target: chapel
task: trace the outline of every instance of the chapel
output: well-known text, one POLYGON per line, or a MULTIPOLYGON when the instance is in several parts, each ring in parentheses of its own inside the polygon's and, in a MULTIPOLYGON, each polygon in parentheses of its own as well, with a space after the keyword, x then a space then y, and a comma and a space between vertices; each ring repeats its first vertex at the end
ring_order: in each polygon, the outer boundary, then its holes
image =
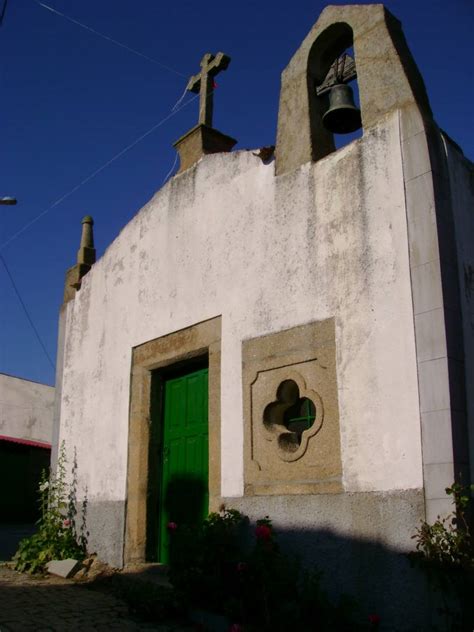
POLYGON ((89 548, 115 567, 168 560, 167 522, 200 519, 223 504, 256 519, 269 515, 284 544, 307 560, 315 560, 340 591, 372 603, 398 631, 408 622, 424 630, 424 587, 404 555, 414 547, 412 537, 420 522, 451 512, 451 500, 444 490, 455 481, 469 482, 474 476, 474 257, 473 166, 434 119, 422 79, 406 43, 399 21, 380 4, 326 7, 283 71, 275 148, 231 151, 237 140, 212 127, 212 79, 231 62, 225 53, 207 53, 187 89, 200 95, 199 123, 176 142, 181 168, 131 220, 96 262, 92 218, 84 217, 77 263, 68 270, 60 315, 53 451, 63 442, 69 455, 75 454, 79 498, 87 496, 89 548), (359 136, 336 151, 337 136, 359 129, 359 136), (352 98, 351 87, 357 86, 360 108, 352 98))

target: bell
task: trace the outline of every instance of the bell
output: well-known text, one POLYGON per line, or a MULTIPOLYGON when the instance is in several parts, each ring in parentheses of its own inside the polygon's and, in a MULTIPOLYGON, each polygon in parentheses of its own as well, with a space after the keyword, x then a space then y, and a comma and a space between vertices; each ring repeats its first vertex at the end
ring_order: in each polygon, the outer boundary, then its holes
POLYGON ((329 95, 329 100, 330 106, 323 116, 323 123, 326 128, 333 133, 340 134, 345 134, 353 132, 361 128, 361 114, 359 109, 355 106, 354 101, 352 88, 346 84, 336 84, 331 89, 329 95))

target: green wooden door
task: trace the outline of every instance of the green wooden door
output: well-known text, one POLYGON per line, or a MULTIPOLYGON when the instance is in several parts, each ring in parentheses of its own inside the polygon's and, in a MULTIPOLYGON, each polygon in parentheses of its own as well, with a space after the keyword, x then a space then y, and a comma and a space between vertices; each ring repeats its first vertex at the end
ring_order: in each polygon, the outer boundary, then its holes
POLYGON ((162 463, 159 516, 159 561, 166 563, 169 557, 169 523, 174 521, 177 525, 194 524, 203 520, 208 515, 208 369, 206 368, 164 381, 162 463))

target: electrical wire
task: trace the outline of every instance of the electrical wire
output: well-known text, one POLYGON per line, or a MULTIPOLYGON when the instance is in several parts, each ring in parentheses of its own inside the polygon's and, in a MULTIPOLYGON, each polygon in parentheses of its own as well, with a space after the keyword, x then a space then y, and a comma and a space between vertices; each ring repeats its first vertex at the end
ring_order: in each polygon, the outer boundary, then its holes
POLYGON ((3 22, 6 10, 8 0, 4 0, 4 2, 0 15, 0 27, 3 23, 3 22))
POLYGON ((179 98, 175 104, 171 109, 171 111, 175 111, 181 104, 181 103, 185 97, 188 90, 187 84, 182 94, 179 98))
POLYGON ((186 75, 165 64, 164 64, 153 58, 137 50, 132 48, 125 44, 100 32, 77 20, 37 0, 33 1, 40 6, 61 17, 110 42, 120 47, 157 65, 163 69, 182 77, 188 77, 186 75))
POLYGON ((123 149, 85 178, 73 188, 59 198, 48 207, 36 216, 15 233, 8 239, 0 245, 0 252, 5 249, 8 245, 45 215, 75 192, 131 149, 161 126, 180 111, 200 96, 195 95, 187 101, 187 102, 177 109, 169 114, 123 149))
POLYGON ((178 154, 176 153, 174 161, 172 166, 170 170, 167 174, 163 180, 162 185, 164 185, 172 174, 176 166, 178 158, 178 154))
POLYGON ((0 253, 0 259, 10 280, 17 297, 23 309, 26 316, 31 327, 53 370, 55 370, 55 366, 37 329, 22 298, 20 293, 11 273, 3 256, 0 253))
MULTIPOLYGON (((50 211, 122 156, 161 126, 181 110, 195 100, 199 95, 195 95, 182 106, 181 103, 185 96, 187 89, 186 89, 173 107, 169 114, 123 149, 85 178, 81 182, 59 198, 15 233, 0 246, 0 252, 9 244, 50 211)), ((186 75, 133 48, 90 27, 43 3, 38 0, 34 0, 36 4, 47 10, 124 49, 159 66, 163 69, 182 77, 188 78, 186 75)), ((51 367, 55 372, 55 366, 26 306, 4 257, 0 254, 1 261, 27 319, 51 367)), ((178 156, 176 155, 172 168, 165 177, 164 182, 169 178, 175 168, 178 156)), ((3 20, 7 1, 5 0, 1 16, 3 20)))
MULTIPOLYGON (((171 110, 171 113, 162 119, 155 125, 142 135, 85 178, 77 185, 59 198, 20 229, 4 242, 0 246, 0 252, 19 236, 50 211, 62 202, 106 168, 116 160, 157 129, 168 120, 182 109, 198 98, 199 94, 194 95, 190 100, 181 105, 187 91, 186 87, 182 94, 171 110)), ((44 8, 113 43, 128 50, 133 53, 138 55, 181 77, 187 77, 187 76, 128 46, 76 20, 37 0, 32 0, 37 4, 44 8)), ((176 165, 177 156, 172 168, 163 181, 167 180, 176 165)))

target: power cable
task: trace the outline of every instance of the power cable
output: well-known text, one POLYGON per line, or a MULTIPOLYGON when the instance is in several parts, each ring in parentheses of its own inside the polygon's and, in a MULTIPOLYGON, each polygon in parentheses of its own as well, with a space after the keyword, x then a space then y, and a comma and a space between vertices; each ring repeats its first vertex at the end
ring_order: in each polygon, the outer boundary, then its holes
POLYGON ((34 0, 35 3, 53 13, 62 17, 67 20, 112 43, 159 66, 162 68, 179 76, 187 78, 187 75, 180 72, 137 50, 132 48, 125 44, 108 36, 77 20, 43 3, 38 0, 34 0))
POLYGON ((23 300, 10 271, 3 256, 0 253, 0 259, 10 280, 17 297, 21 305, 33 331, 50 364, 55 372, 55 366, 49 354, 33 321, 23 300))
POLYGON ((164 185, 172 174, 176 166, 178 158, 178 154, 176 153, 174 161, 172 166, 169 172, 168 172, 163 180, 162 185, 164 185))
MULTIPOLYGON (((186 93, 186 88, 181 97, 173 107, 171 113, 165 117, 102 165, 69 191, 58 199, 46 209, 39 214, 10 237, 7 241, 0 245, 0 251, 2 250, 41 218, 115 161, 152 133, 181 110, 197 98, 198 93, 182 106, 180 105, 186 93)), ((186 75, 133 48, 98 31, 37 0, 33 0, 40 6, 59 16, 120 47, 157 65, 162 68, 179 76, 187 78, 186 75)), ((55 366, 30 315, 3 255, 0 254, 0 258, 27 319, 51 367, 55 372, 55 366)), ((5 0, 0 17, 0 25, 4 17, 7 1, 5 0)), ((172 167, 164 180, 166 181, 174 169, 177 161, 177 155, 172 167)))
POLYGON ((71 195, 118 159, 161 126, 167 121, 178 113, 182 109, 199 97, 199 93, 190 98, 187 102, 177 109, 173 111, 161 120, 146 132, 140 136, 85 178, 78 184, 59 198, 20 229, 4 242, 0 246, 0 252, 14 240, 34 224, 41 218, 71 195))
POLYGON ((6 10, 8 0, 4 0, 4 3, 2 9, 0 13, 0 27, 3 23, 3 22, 6 10))
MULTIPOLYGON (((171 113, 162 119, 155 125, 118 153, 65 194, 56 200, 56 201, 26 224, 8 239, 0 245, 0 252, 13 241, 41 218, 106 168, 116 160, 153 132, 173 116, 196 99, 199 95, 195 95, 182 105, 181 104, 187 91, 186 87, 184 92, 172 108, 171 113)), ((46 9, 117 45, 130 51, 131 52, 140 56, 179 76, 188 78, 187 76, 130 47, 114 39, 107 36, 76 20, 37 0, 32 0, 37 4, 46 9)), ((176 158, 171 171, 165 178, 165 182, 173 170, 176 163, 176 158)))

